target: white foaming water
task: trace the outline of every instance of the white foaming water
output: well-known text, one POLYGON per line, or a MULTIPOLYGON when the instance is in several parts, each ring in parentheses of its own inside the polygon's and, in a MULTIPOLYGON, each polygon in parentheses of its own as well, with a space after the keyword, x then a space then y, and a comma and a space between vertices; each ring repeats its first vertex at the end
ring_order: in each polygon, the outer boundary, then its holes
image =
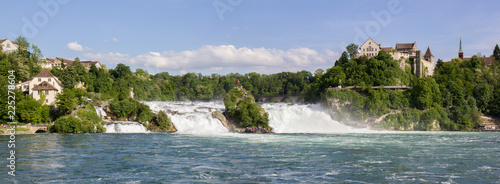
POLYGON ((95 109, 98 116, 103 117, 107 116, 106 112, 105 112, 101 106, 94 106, 95 109))
MULTIPOLYGON (((369 130, 363 129, 356 129, 340 123, 334 120, 317 104, 295 104, 273 103, 268 103, 261 106, 269 113, 270 125, 273 129, 275 133, 343 133, 366 132, 369 130)), ((156 113, 160 110, 166 111, 177 129, 178 133, 195 134, 202 134, 225 133, 229 131, 223 126, 219 120, 212 118, 211 113, 216 110, 223 111, 224 107, 223 102, 175 102, 155 101, 153 102, 144 102, 156 113)))
POLYGON ((276 133, 340 133, 363 132, 368 130, 357 129, 350 127, 332 119, 318 104, 287 104, 280 103, 276 104, 263 104, 262 107, 269 113, 270 125, 276 133))
POLYGON ((106 129, 106 133, 145 133, 150 132, 146 130, 146 129, 142 124, 138 122, 124 121, 114 121, 113 123, 107 124, 104 126, 106 129))
POLYGON ((222 111, 224 110, 224 106, 222 102, 175 102, 156 101, 152 102, 143 102, 150 106, 151 110, 156 113, 161 110, 168 112, 169 116, 179 133, 192 134, 203 134, 226 133, 229 131, 222 124, 218 119, 212 118, 211 113, 217 110, 222 111), (173 115, 170 113, 174 113, 173 115))

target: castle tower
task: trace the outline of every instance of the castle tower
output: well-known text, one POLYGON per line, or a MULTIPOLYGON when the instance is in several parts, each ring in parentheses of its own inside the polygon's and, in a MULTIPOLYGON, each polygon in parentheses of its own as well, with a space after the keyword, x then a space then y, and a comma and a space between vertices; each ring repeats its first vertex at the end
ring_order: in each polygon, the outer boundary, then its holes
POLYGON ((461 39, 460 37, 460 42, 459 53, 458 51, 459 58, 463 60, 463 53, 462 48, 461 39))
POLYGON ((434 63, 434 57, 431 51, 430 50, 429 46, 425 54, 424 55, 424 59, 432 63, 434 63))
POLYGON ((427 69, 427 72, 423 75, 429 76, 434 74, 435 64, 434 56, 431 51, 429 47, 428 48, 425 54, 424 55, 424 59, 427 61, 423 63, 427 69))
POLYGON ((421 58, 421 50, 418 50, 414 53, 416 54, 415 57, 415 74, 417 78, 421 78, 420 77, 423 73, 423 68, 421 58))

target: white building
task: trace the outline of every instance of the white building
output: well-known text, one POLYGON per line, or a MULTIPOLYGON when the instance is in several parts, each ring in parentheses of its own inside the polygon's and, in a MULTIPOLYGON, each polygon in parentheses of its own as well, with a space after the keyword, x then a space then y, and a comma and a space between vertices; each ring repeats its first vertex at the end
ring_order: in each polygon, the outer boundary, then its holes
POLYGON ((52 105, 55 103, 57 94, 62 92, 62 85, 58 78, 51 74, 47 69, 43 69, 39 74, 32 78, 22 83, 16 85, 16 88, 20 89, 26 94, 32 96, 35 100, 40 100, 40 96, 44 93, 46 97, 44 104, 52 105))
POLYGON ((11 53, 18 50, 19 46, 18 46, 17 42, 13 41, 11 41, 8 39, 3 39, 5 40, 0 40, 0 46, 2 47, 2 51, 7 53, 11 53))
POLYGON ((362 56, 366 56, 369 58, 378 55, 378 53, 381 49, 381 45, 377 43, 370 38, 362 44, 359 48, 359 51, 356 57, 362 56))
MULTIPOLYGON (((67 66, 71 65, 74 61, 69 59, 65 59, 57 57, 55 59, 47 58, 45 58, 45 63, 40 65, 43 68, 48 68, 46 69, 56 68, 61 69, 62 65, 63 62, 65 66, 67 66)), ((99 61, 80 61, 80 62, 87 70, 88 71, 92 65, 95 65, 97 69, 102 67, 99 61)))

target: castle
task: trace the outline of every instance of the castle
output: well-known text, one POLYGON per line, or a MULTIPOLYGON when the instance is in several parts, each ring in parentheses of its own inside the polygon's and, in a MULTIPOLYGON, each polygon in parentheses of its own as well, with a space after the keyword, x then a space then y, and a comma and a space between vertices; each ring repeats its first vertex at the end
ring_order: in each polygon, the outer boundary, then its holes
POLYGON ((423 57, 420 50, 418 50, 416 42, 412 43, 396 43, 395 48, 391 47, 383 47, 370 38, 364 42, 354 54, 354 57, 358 57, 365 56, 369 58, 373 57, 378 55, 379 51, 383 50, 392 56, 394 60, 400 60, 400 66, 404 71, 406 64, 407 66, 406 60, 410 59, 414 60, 412 68, 414 68, 415 74, 417 77, 424 76, 429 76, 433 75, 435 66, 434 56, 428 47, 423 57))

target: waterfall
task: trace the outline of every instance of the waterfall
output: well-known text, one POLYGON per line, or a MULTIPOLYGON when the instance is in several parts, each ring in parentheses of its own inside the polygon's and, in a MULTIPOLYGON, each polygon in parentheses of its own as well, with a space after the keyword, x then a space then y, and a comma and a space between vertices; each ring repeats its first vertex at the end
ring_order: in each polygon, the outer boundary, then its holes
POLYGON ((316 104, 290 104, 278 103, 276 104, 262 104, 263 108, 269 113, 270 125, 276 133, 342 133, 366 131, 350 127, 332 119, 330 115, 326 113, 320 105, 316 104))
POLYGON ((99 117, 104 117, 108 115, 106 113, 101 106, 94 106, 95 109, 97 114, 99 117))
POLYGON ((225 128, 219 120, 215 119, 211 116, 212 112, 217 110, 221 111, 224 109, 224 105, 220 102, 143 102, 150 106, 151 110, 156 113, 161 110, 163 110, 167 112, 172 121, 179 133, 192 134, 202 134, 225 133, 229 131, 225 128))
MULTIPOLYGON (((352 128, 332 119, 330 115, 318 104, 296 104, 274 103, 265 103, 261 106, 269 113, 270 125, 276 133, 338 133, 361 132, 366 130, 352 128)), ((216 110, 224 111, 224 106, 222 102, 170 102, 156 101, 154 102, 144 102, 156 113, 160 110, 166 111, 177 129, 178 133, 197 134, 224 133, 229 131, 221 124, 220 121, 211 117, 211 113, 216 110)))
POLYGON ((104 126, 106 129, 106 133, 145 133, 150 132, 146 130, 146 129, 142 124, 138 122, 124 121, 114 121, 113 123, 107 124, 104 126))

